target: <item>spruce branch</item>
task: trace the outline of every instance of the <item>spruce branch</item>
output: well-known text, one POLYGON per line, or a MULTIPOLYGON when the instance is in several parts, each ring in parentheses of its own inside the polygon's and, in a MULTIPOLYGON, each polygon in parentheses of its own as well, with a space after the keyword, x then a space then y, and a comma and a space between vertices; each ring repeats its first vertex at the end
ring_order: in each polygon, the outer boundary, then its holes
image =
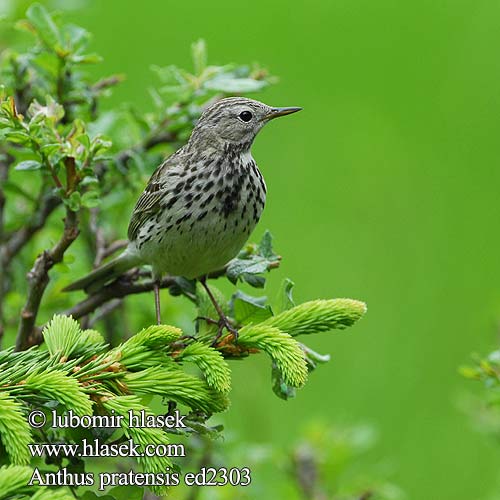
POLYGON ((273 326, 269 326, 264 324, 258 325, 251 325, 243 327, 239 333, 238 344, 248 348, 256 348, 265 351, 271 358, 282 376, 285 383, 290 386, 295 388, 299 388, 303 386, 307 379, 308 372, 304 354, 298 342, 293 339, 290 335, 273 326))
POLYGON ((125 375, 124 382, 129 390, 137 394, 155 394, 170 400, 189 406, 195 410, 199 410, 209 414, 223 411, 228 407, 229 403, 226 397, 221 393, 209 387, 207 383, 194 376, 185 373, 179 369, 172 367, 151 367, 138 372, 130 372, 125 375))
POLYGON ((293 336, 327 331, 333 329, 344 329, 352 325, 364 315, 366 311, 366 307, 365 303, 351 299, 338 299, 324 300, 320 299, 301 304, 285 311, 264 321, 263 324, 277 328, 288 333, 293 336))
POLYGON ((8 465, 0 467, 0 500, 6 500, 14 498, 23 498, 28 497, 32 500, 74 500, 74 497, 66 487, 60 487, 56 489, 45 486, 41 486, 29 487, 28 485, 33 474, 33 470, 30 466, 8 465))
POLYGON ((177 359, 186 362, 191 362, 198 366, 206 380, 208 385, 220 392, 225 394, 229 392, 231 387, 231 372, 221 353, 208 345, 197 342, 193 342, 183 349, 180 353, 177 359))
MULTIPOLYGON (((138 417, 144 414, 146 418, 153 414, 141 403, 141 399, 135 396, 116 396, 104 400, 103 405, 109 412, 113 411, 118 415, 123 416, 122 423, 122 428, 126 437, 131 439, 142 447, 148 445, 169 444, 170 441, 166 432, 160 428, 136 427, 129 426, 129 412, 138 417)), ((142 466, 145 472, 154 473, 163 473, 173 466, 169 457, 156 456, 152 457, 144 456, 137 459, 142 466)), ((153 492, 159 495, 166 495, 168 491, 167 486, 157 486, 150 488, 153 492)))
POLYGON ((25 465, 29 463, 30 458, 28 446, 32 441, 31 430, 26 420, 24 413, 24 409, 20 402, 19 402, 6 391, 0 389, 0 438, 9 457, 12 464, 19 465, 25 465))
POLYGON ((0 499, 12 498, 15 494, 22 494, 26 492, 27 488, 26 486, 30 480, 33 472, 30 467, 17 465, 1 466, 0 469, 0 499))

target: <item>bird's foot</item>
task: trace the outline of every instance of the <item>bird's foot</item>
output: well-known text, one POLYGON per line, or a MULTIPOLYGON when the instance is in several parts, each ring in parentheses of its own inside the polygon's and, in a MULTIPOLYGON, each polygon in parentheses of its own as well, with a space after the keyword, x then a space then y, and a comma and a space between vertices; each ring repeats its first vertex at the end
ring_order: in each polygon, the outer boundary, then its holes
POLYGON ((204 321, 209 324, 215 325, 219 325, 219 321, 214 319, 207 316, 197 316, 195 319, 196 322, 201 321, 199 320, 204 321))
POLYGON ((225 329, 229 334, 224 339, 223 343, 225 345, 229 343, 237 342, 239 333, 237 329, 233 327, 229 320, 226 316, 221 316, 219 320, 214 319, 206 316, 200 316, 196 317, 196 321, 202 320, 209 324, 213 325, 217 325, 218 331, 211 344, 212 347, 218 345, 225 329))
POLYGON ((231 343, 236 343, 238 339, 238 330, 233 327, 229 321, 226 316, 222 316, 217 323, 218 325, 218 332, 211 344, 212 347, 224 345, 231 343), (224 329, 229 333, 223 340, 224 341, 220 342, 224 329))

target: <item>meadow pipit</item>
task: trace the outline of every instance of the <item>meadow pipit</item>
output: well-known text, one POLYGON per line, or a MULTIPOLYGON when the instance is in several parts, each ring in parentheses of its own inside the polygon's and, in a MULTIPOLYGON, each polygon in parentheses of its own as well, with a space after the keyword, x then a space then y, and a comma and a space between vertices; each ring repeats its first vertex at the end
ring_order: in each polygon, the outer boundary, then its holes
POLYGON ((207 286, 205 278, 207 273, 221 268, 237 255, 258 222, 266 201, 266 184, 250 152, 253 141, 263 126, 272 119, 299 111, 298 107, 274 108, 260 102, 245 98, 233 97, 220 100, 205 110, 196 125, 187 144, 159 165, 134 208, 128 230, 129 245, 121 255, 65 289, 70 290, 97 288, 110 282, 129 269, 142 264, 151 264, 155 283, 156 322, 160 323, 159 282, 164 273, 189 278, 198 278, 206 290, 219 316, 219 336, 223 328, 237 335, 207 286))

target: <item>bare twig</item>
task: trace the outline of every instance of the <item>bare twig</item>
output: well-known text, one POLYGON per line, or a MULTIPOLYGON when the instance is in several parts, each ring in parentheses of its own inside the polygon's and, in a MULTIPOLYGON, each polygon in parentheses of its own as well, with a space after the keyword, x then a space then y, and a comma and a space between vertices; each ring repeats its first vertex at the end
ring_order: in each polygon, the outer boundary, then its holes
POLYGON ((102 79, 98 81, 93 85, 92 84, 91 90, 95 92, 99 92, 105 89, 115 86, 119 84, 125 80, 125 75, 116 74, 118 75, 113 75, 102 79))
MULTIPOLYGON (((112 300, 122 298, 131 295, 152 291, 154 287, 154 281, 149 281, 138 283, 132 281, 133 277, 128 274, 123 277, 92 294, 82 301, 71 308, 62 313, 77 319, 89 314, 102 306, 112 300)), ((171 277, 166 277, 161 281, 160 288, 167 288, 175 284, 175 278, 171 277)))
POLYGON ((123 303, 123 299, 113 299, 105 304, 97 310, 96 314, 92 318, 88 323, 88 328, 93 328, 96 323, 101 320, 105 317, 119 308, 123 303))
MULTIPOLYGON (((213 462, 213 450, 214 446, 213 441, 205 436, 198 436, 199 439, 202 440, 203 446, 196 470, 201 470, 210 466, 213 462)), ((197 500, 202 490, 201 486, 197 485, 194 485, 190 488, 185 500, 197 500)))
POLYGON ((112 255, 116 252, 125 248, 128 244, 128 240, 122 239, 110 243, 105 249, 103 253, 103 258, 106 258, 112 255))
MULTIPOLYGON (((71 308, 62 313, 71 317, 78 319, 94 311, 108 302, 114 299, 121 298, 131 295, 152 291, 155 283, 151 280, 140 282, 135 281, 140 274, 136 271, 131 271, 112 283, 102 288, 71 308)), ((175 277, 167 276, 160 283, 160 288, 168 288, 177 284, 175 277)), ((215 279, 224 275, 226 271, 226 267, 208 275, 208 279, 215 279)))
POLYGON ((49 281, 49 272, 52 267, 63 260, 64 253, 77 237, 79 232, 78 227, 78 217, 76 213, 67 208, 64 223, 64 230, 60 239, 51 250, 46 250, 38 256, 31 270, 28 274, 28 293, 26 302, 22 311, 20 324, 16 341, 16 350, 23 350, 38 342, 38 336, 34 330, 36 319, 42 298, 49 281))
POLYGON ((295 451, 292 458, 293 462, 295 477, 302 495, 304 499, 319 500, 326 500, 326 496, 319 483, 319 476, 318 465, 314 450, 309 445, 305 444, 298 447, 295 451))

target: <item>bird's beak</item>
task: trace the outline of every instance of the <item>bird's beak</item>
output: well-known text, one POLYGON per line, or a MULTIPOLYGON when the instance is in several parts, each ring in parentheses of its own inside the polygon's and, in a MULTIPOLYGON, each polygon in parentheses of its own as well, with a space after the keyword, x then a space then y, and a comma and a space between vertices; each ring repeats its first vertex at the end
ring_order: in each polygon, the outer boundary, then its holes
POLYGON ((272 108, 269 113, 265 115, 263 119, 267 121, 278 117, 283 116, 297 112, 302 110, 302 108, 300 107, 282 107, 278 108, 272 108))

